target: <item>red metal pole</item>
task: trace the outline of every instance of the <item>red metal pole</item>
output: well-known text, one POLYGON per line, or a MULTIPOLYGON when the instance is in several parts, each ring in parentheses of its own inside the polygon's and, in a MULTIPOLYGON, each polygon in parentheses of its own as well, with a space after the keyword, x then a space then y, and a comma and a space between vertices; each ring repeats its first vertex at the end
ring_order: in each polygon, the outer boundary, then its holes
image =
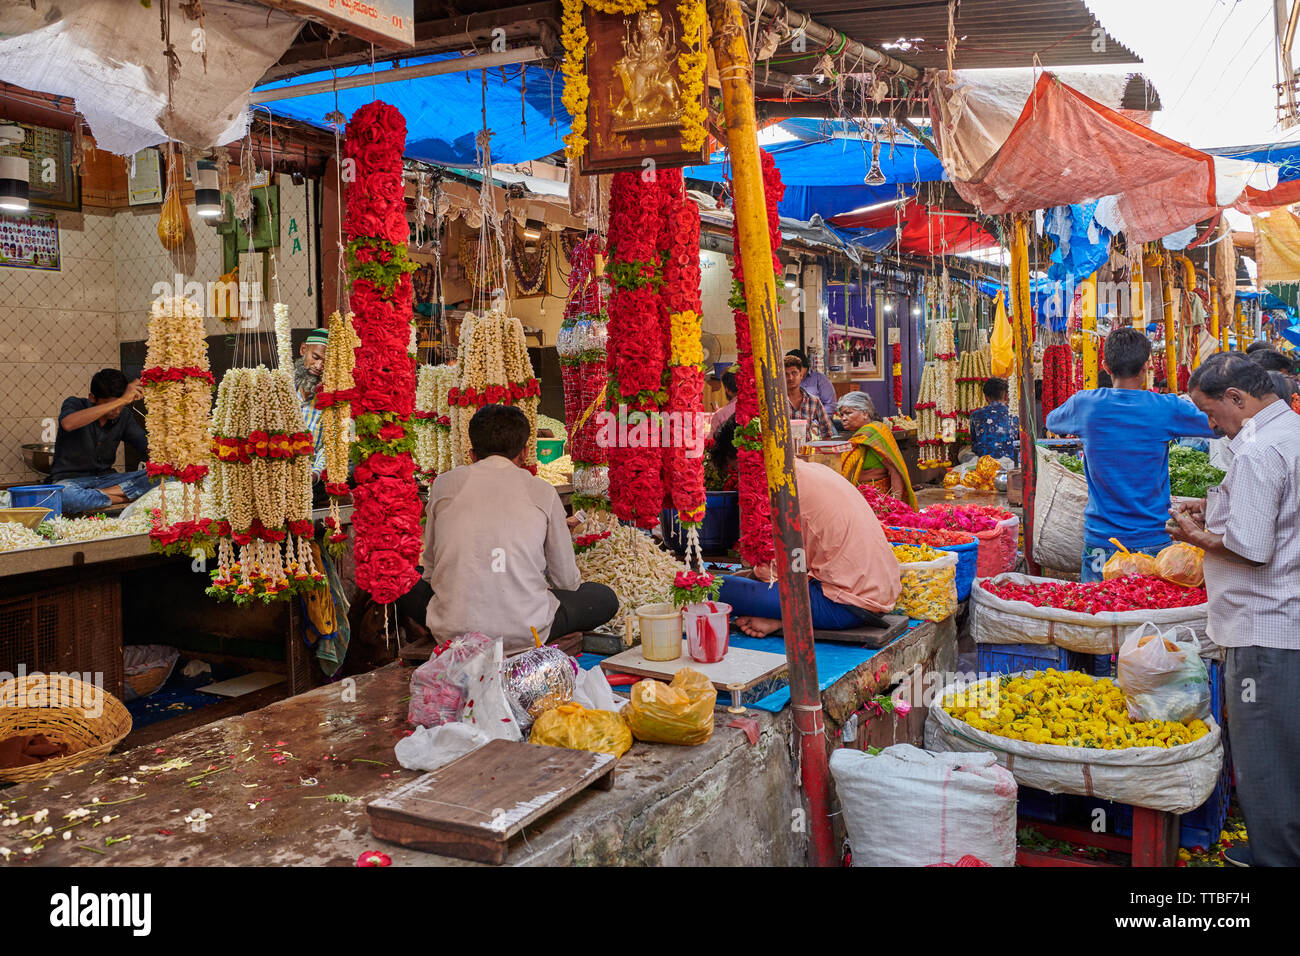
POLYGON ((827 747, 813 641, 806 563, 794 471, 795 453, 788 424, 773 267, 756 126, 755 105, 745 17, 737 0, 711 0, 712 43, 721 83, 735 194, 735 212, 744 272, 745 291, 763 431, 764 456, 776 543, 775 565, 781 604, 795 730, 799 735, 802 781, 808 804, 811 858, 815 866, 836 866, 829 816, 829 777, 827 747))

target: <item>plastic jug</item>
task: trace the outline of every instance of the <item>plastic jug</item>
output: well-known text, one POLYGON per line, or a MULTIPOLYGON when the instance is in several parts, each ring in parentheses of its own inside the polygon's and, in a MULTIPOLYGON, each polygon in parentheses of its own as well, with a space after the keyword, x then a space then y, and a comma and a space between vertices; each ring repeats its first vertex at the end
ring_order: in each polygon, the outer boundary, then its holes
POLYGON ((729 648, 729 615, 732 609, 730 605, 718 602, 706 602, 687 605, 684 610, 684 620, 690 658, 701 663, 715 663, 723 660, 729 648))
POLYGON ((671 604, 661 603, 640 606, 636 610, 640 631, 643 658, 650 661, 668 661, 680 658, 682 647, 682 611, 671 604))

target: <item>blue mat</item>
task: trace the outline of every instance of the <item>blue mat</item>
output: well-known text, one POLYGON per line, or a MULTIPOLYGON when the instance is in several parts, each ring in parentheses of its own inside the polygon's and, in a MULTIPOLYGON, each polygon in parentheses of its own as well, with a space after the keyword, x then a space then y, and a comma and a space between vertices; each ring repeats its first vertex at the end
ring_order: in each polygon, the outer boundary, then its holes
MULTIPOLYGON (((877 654, 880 650, 845 644, 818 642, 814 646, 820 690, 824 691, 834 683, 877 654)), ((729 646, 780 654, 785 654, 784 640, 780 637, 754 638, 734 631, 729 638, 729 646)), ((746 706, 774 713, 783 710, 790 703, 790 692, 788 686, 746 706)), ((598 666, 605 657, 585 652, 578 659, 580 667, 585 670, 598 666)), ((923 622, 914 620, 909 622, 907 629, 893 640, 898 640, 923 622)), ((617 691, 626 692, 626 688, 613 688, 617 691)))
POLYGON ((225 699, 213 694, 201 693, 196 690, 170 682, 149 697, 135 699, 125 704, 131 715, 134 728, 139 728, 217 703, 225 699))

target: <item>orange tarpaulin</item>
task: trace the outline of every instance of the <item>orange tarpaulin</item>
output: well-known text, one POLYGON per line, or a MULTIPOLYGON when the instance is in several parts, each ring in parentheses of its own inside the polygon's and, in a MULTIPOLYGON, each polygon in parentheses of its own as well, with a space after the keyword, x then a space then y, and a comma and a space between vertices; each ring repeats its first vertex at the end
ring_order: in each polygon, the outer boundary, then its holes
POLYGON ((967 215, 927 206, 919 202, 908 201, 900 212, 893 206, 861 213, 847 213, 836 216, 829 220, 830 224, 839 228, 891 229, 900 226, 902 230, 899 251, 906 254, 931 255, 948 255, 996 247, 999 242, 985 228, 967 215))
POLYGON ((1159 134, 1065 85, 1050 73, 1042 73, 1005 141, 966 179, 959 178, 950 164, 973 152, 961 141, 945 143, 945 137, 960 139, 968 125, 979 135, 978 123, 963 125, 967 102, 960 88, 940 88, 930 102, 941 156, 960 196, 989 214, 1014 213, 1085 202, 1113 196, 1119 223, 1132 241, 1154 240, 1210 217, 1217 210, 1214 157, 1159 134))

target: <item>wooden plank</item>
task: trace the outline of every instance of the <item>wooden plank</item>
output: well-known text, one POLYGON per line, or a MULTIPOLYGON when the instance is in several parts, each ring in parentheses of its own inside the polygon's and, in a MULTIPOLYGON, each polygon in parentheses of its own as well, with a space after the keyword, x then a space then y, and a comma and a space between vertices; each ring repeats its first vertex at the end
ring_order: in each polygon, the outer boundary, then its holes
POLYGON ((706 664, 692 660, 689 655, 687 642, 683 639, 681 658, 670 661, 646 661, 640 645, 602 661, 601 666, 606 672, 621 673, 670 681, 679 669, 690 667, 705 675, 717 690, 747 689, 785 670, 787 666, 785 655, 751 650, 746 648, 730 647, 722 662, 706 664))
POLYGON ((904 632, 910 620, 905 615, 882 615, 887 624, 885 628, 864 627, 835 630, 814 630, 814 642, 848 643, 874 649, 882 648, 904 632))
POLYGON ((612 774, 617 761, 612 755, 562 749, 496 739, 445 766, 371 802, 367 808, 373 835, 388 842, 497 865, 505 861, 510 838, 584 789, 612 774))

